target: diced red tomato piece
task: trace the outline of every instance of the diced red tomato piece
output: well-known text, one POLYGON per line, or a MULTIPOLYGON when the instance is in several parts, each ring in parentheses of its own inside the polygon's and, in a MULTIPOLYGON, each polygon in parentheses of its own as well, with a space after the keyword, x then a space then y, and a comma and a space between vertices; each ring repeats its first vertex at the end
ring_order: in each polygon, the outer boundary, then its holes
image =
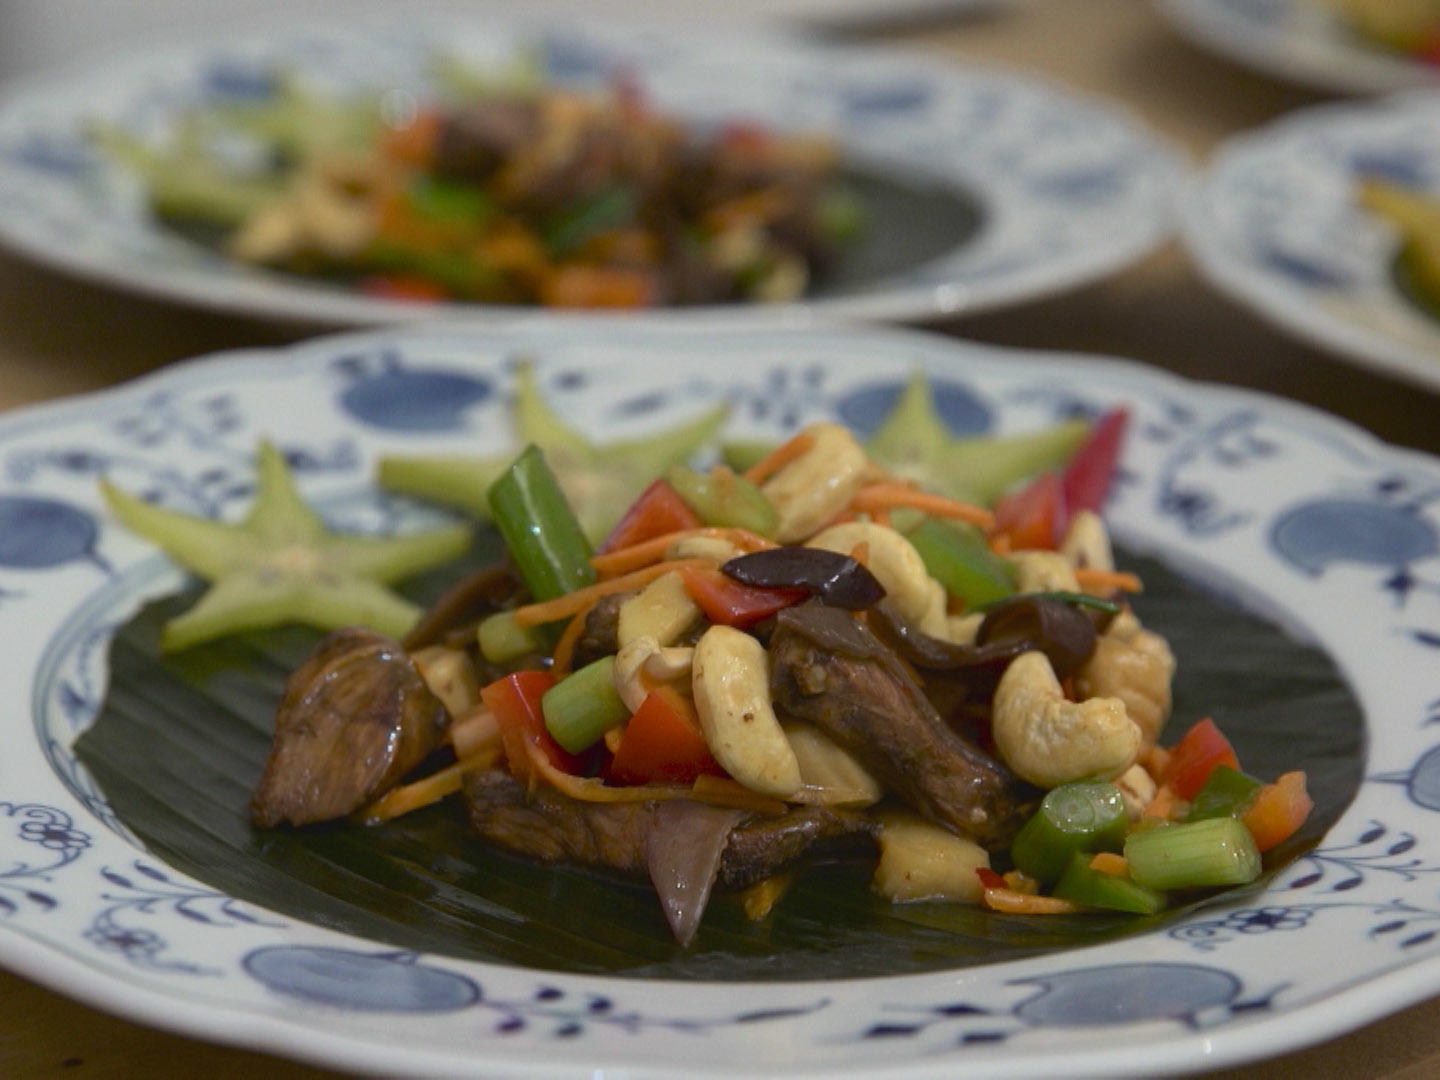
POLYGON ((995 533, 1004 535, 1008 538, 1011 550, 1030 549, 1054 549, 1061 538, 1061 522, 1064 516, 1063 492, 1059 475, 1053 472, 1043 474, 1022 488, 1003 496, 995 507, 995 533))
POLYGON ((505 676, 481 689, 481 698, 496 720, 509 769, 517 778, 527 782, 535 778, 533 764, 527 749, 528 744, 538 747, 550 763, 563 771, 579 775, 581 762, 558 745, 545 727, 541 703, 543 696, 557 681, 549 672, 528 670, 505 676))
POLYGON ((805 599, 809 594, 803 589, 753 587, 736 582, 718 570, 705 567, 687 567, 680 570, 687 593, 711 622, 743 629, 805 599))
POLYGON ((1068 526, 1068 518, 1083 509, 1098 512, 1103 508, 1115 473, 1128 424, 1129 414, 1126 408, 1118 408, 1106 414, 1098 421, 1085 441, 1064 469, 1061 476, 1062 504, 1066 520, 1057 523, 1057 532, 1062 535, 1068 526))
POLYGON ((629 508, 599 548, 600 553, 624 548, 667 533, 701 527, 702 521, 666 481, 661 478, 653 481, 629 508))
POLYGON ((1216 766, 1225 765, 1238 770, 1240 766, 1233 747, 1211 718, 1207 717, 1194 724, 1171 751, 1166 771, 1161 779, 1179 798, 1190 800, 1200 791, 1216 766))
POLYGON ((687 699, 670 687, 662 686, 651 691, 626 725, 610 764, 609 776, 617 782, 630 784, 657 783, 692 783, 699 775, 724 775, 724 771, 715 760, 705 740, 693 707, 687 699))
POLYGON ((1306 789, 1306 775, 1302 770, 1282 774, 1275 783, 1261 787, 1250 807, 1241 819, 1254 838, 1259 851, 1265 852, 1287 839, 1297 831, 1307 818, 1314 804, 1306 789))

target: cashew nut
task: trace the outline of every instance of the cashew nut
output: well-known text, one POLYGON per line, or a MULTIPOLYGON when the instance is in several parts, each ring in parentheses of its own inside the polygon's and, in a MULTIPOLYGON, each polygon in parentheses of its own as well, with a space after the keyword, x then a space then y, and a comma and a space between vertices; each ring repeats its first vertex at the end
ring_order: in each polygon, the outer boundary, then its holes
POLYGON ((1156 797, 1158 786, 1155 780, 1143 766, 1137 763, 1128 769, 1113 781, 1121 792, 1127 815, 1132 820, 1140 819, 1145 809, 1156 797))
POLYGON ((1140 727, 1127 716, 1124 703, 1115 698, 1093 697, 1079 703, 1067 701, 1048 659, 1038 650, 1022 654, 1008 666, 998 685, 993 698, 992 731, 1001 758, 1019 776, 1045 789, 1081 779, 1113 779, 1134 764, 1143 742, 1140 727))
POLYGON ((703 558, 719 566, 744 553, 741 548, 723 537, 684 537, 673 542, 667 547, 666 558, 673 560, 695 558, 703 558))
POLYGON ((792 799, 797 802, 815 805, 865 807, 880 801, 884 794, 883 786, 854 758, 813 725, 796 720, 783 724, 783 730, 799 764, 803 784, 792 799))
POLYGON ((754 791, 783 798, 791 796, 802 786, 799 764, 773 710, 768 687, 769 673, 768 656, 759 641, 740 630, 717 624, 704 633, 695 647, 691 681, 700 725, 711 753, 733 778, 754 791))
POLYGON ((845 427, 831 423, 817 423, 805 428, 813 443, 802 456, 781 469, 761 487, 780 515, 775 538, 782 544, 798 542, 810 536, 847 506, 868 475, 869 463, 864 450, 845 427))
POLYGON ((975 869, 990 866, 989 856, 984 848, 972 841, 958 836, 933 823, 908 814, 895 813, 883 815, 878 836, 880 857, 872 882, 877 891, 895 901, 942 900, 979 902, 983 890, 975 869))
POLYGON ((616 635, 618 644, 623 646, 638 638, 651 637, 661 645, 670 645, 701 616, 701 611, 689 596, 679 573, 672 571, 652 581, 639 592, 625 600, 619 608, 616 635))
POLYGON ((464 651, 436 645, 420 649, 411 654, 411 659, 429 689, 442 703, 452 718, 458 718, 473 709, 480 702, 478 677, 469 657, 464 651))
POLYGON ((1013 553, 1009 556, 1016 571, 1016 590, 1020 594, 1057 591, 1078 592, 1079 587, 1071 560, 1059 552, 1036 550, 1021 550, 1013 553))
POLYGON ((1112 571, 1116 568, 1107 528, 1099 515, 1089 510, 1080 510, 1073 517, 1059 549, 1069 560, 1073 566, 1112 571))
POLYGON ((943 586, 930 576, 918 551, 905 537, 893 528, 870 522, 847 522, 825 529, 806 542, 806 546, 848 554, 861 544, 867 547, 866 566, 886 590, 885 605, 932 636, 948 638, 949 630, 946 614, 946 598, 943 586))
POLYGON ((1076 692, 1082 695, 1113 697, 1124 702, 1128 715, 1140 728, 1146 744, 1153 744, 1170 713, 1171 705, 1171 682, 1177 663, 1164 637, 1143 628, 1132 612, 1126 611, 1115 618, 1106 632, 1097 641, 1094 654, 1075 675, 1076 692))
POLYGON ((613 668, 613 680, 615 688, 626 708, 632 713, 638 710, 655 684, 677 681, 691 675, 695 650, 687 647, 662 647, 654 637, 641 636, 626 644, 616 653, 613 668))

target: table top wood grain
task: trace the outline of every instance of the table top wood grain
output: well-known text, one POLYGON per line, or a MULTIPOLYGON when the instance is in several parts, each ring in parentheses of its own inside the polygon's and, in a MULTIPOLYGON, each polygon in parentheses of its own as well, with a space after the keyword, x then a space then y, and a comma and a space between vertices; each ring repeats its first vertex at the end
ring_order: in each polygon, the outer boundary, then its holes
MULTIPOLYGON (((1206 287, 1176 244, 1106 281, 1057 298, 936 326, 942 332, 1008 345, 1085 351, 1129 357, 1192 377, 1264 390, 1329 410, 1394 443, 1440 453, 1440 396, 1364 371, 1295 342, 1206 287)), ((961 60, 1010 65, 1122 104, 1200 161, 1225 136, 1320 100, 1320 95, 1281 85, 1198 51, 1174 35, 1145 0, 1022 0, 987 18, 948 22, 940 19, 868 35, 901 47, 926 50, 961 60)), ((0 252, 0 409, 10 409, 110 386, 186 357, 226 348, 273 345, 300 339, 322 328, 230 317, 130 296, 67 279, 0 252)), ((315 1080, 343 1075, 253 1052, 184 1038, 108 1016, 11 974, 0 973, 0 1076, 102 1078, 205 1076, 210 1080, 265 1076, 278 1080, 315 1080)), ((1440 1075, 1440 998, 1315 1046, 1240 1069, 1205 1073, 1206 1061, 1196 1060, 1194 1070, 1214 1080, 1273 1080, 1334 1076, 1365 1080, 1413 1080, 1440 1075)))

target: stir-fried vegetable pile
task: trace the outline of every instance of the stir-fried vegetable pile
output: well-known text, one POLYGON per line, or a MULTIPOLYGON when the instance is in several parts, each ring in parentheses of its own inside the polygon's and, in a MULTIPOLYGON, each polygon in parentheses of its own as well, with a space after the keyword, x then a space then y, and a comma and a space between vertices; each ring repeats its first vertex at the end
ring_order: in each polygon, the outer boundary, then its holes
MULTIPOLYGON (((351 815, 377 824, 459 793, 475 830, 491 844, 524 855, 650 877, 677 939, 693 937, 712 891, 738 892, 752 917, 764 917, 804 860, 870 857, 877 890, 896 901, 949 899, 1029 915, 1094 908, 1154 914, 1176 894, 1246 883, 1260 875, 1262 854, 1294 834, 1311 808, 1301 771, 1267 781, 1244 773, 1226 736, 1206 718, 1169 749, 1160 747, 1175 661, 1164 639, 1144 627, 1126 599, 1142 582, 1116 567, 1101 517, 1127 421, 1120 410, 1081 430, 1080 442, 986 507, 927 490, 878 461, 899 439, 892 422, 864 446, 838 424, 814 424, 736 470, 724 464, 697 471, 673 456, 594 548, 540 447, 531 445, 488 482, 486 508, 509 553, 503 562, 461 581, 399 640, 355 626, 332 633, 290 680, 278 711, 275 741, 251 808, 257 826, 300 825, 351 815)), ((238 529, 146 509, 109 490, 124 519, 177 552, 230 544, 208 570, 225 597, 262 578, 293 601, 241 610, 237 625, 300 618, 328 628, 360 614, 314 582, 327 573, 314 551, 340 552, 352 578, 445 552, 449 533, 392 541, 367 564, 356 541, 324 534, 270 453, 257 511, 238 529)), ((923 380, 915 382, 894 413, 917 440, 898 459, 920 473, 935 466, 936 421, 923 380)), ((1013 470, 1015 446, 1042 447, 1055 431, 990 444, 996 475, 1013 470)), ((520 401, 534 428, 556 437, 541 401, 520 401)), ((199 608, 177 622, 219 632, 199 608)))
POLYGON ((1380 48, 1405 54, 1430 63, 1440 63, 1440 3, 1435 0, 1322 0, 1362 39, 1380 48))
POLYGON ((351 282, 367 293, 387 298, 629 308, 671 304, 790 300, 802 295, 862 224, 859 203, 836 179, 837 152, 825 139, 783 135, 745 121, 705 133, 651 107, 630 83, 588 96, 522 82, 468 86, 465 97, 431 107, 399 111, 382 96, 349 102, 320 98, 284 81, 270 99, 216 105, 191 113, 163 146, 139 140, 111 127, 98 133, 99 143, 144 179, 155 213, 189 231, 217 239, 228 253, 247 262, 351 282))

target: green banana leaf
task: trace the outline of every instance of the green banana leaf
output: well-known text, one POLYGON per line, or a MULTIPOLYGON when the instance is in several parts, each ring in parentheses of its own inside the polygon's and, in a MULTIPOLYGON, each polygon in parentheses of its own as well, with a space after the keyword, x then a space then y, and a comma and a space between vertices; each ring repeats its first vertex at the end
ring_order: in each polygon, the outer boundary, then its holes
MULTIPOLYGON (((716 897, 689 949, 674 944, 650 886, 573 868, 550 868, 494 852, 469 833, 458 798, 377 828, 344 823, 302 830, 257 831, 248 824, 247 803, 267 753, 273 713, 287 675, 319 638, 302 628, 244 634, 168 656, 159 650, 159 627, 193 598, 177 596, 149 605, 117 634, 111 650, 111 685, 104 710, 76 747, 120 818, 159 859, 221 890, 300 920, 351 932, 406 949, 561 971, 688 979, 821 979, 914 973, 1019 958, 1153 930, 1200 903, 1223 903, 1227 897, 1206 897, 1152 918, 1099 914, 1025 918, 937 902, 893 906, 869 892, 869 866, 840 863, 803 872, 766 921, 749 922, 731 897, 716 897)), ((1267 877, 1315 844, 1351 800, 1363 775, 1365 743, 1360 706, 1326 656, 1143 558, 1122 560, 1147 582, 1137 606, 1144 620, 1168 636, 1180 663, 1168 743, 1193 721, 1209 714, 1231 735, 1245 769, 1267 779, 1294 768, 1306 769, 1317 806, 1302 832, 1267 857, 1267 877)), ((431 599, 460 568, 409 582, 408 591, 417 600, 431 599)), ((475 565, 495 555, 489 540, 469 560, 475 565)))

